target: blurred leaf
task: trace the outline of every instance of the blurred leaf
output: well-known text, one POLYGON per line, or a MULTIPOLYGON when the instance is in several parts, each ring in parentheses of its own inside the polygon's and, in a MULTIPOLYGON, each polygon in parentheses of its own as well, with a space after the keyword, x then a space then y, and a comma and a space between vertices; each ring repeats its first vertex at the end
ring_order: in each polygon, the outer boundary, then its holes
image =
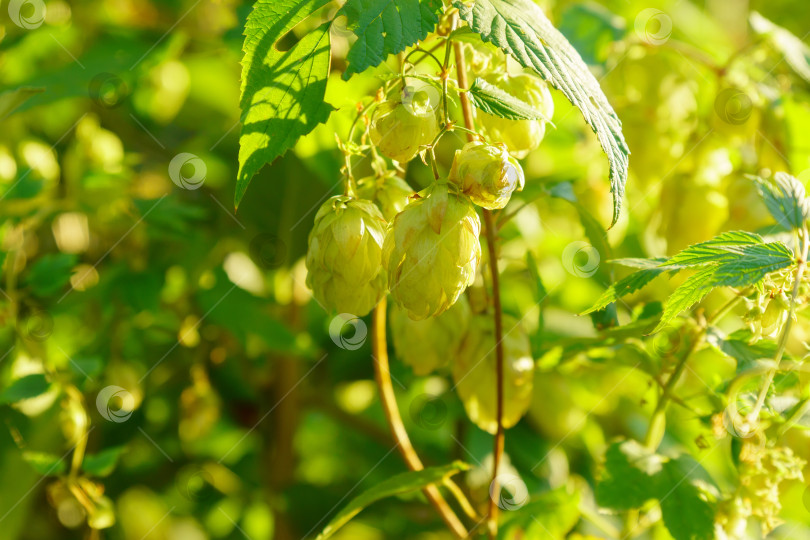
POLYGON ((23 459, 39 474, 45 476, 57 476, 65 473, 67 468, 67 464, 64 459, 52 454, 42 452, 24 451, 22 454, 23 459))
POLYGON ((555 88, 559 89, 582 114, 597 136, 610 162, 611 191, 613 195, 614 208, 612 225, 618 220, 623 199, 630 151, 625 142, 620 122, 596 80, 577 52, 559 31, 554 28, 539 6, 528 0, 476 0, 472 5, 456 0, 453 5, 458 8, 462 19, 487 42, 491 42, 510 54, 524 67, 533 69, 555 88))
POLYGON ((778 347, 775 341, 768 339, 762 339, 755 341, 752 333, 747 327, 736 331, 729 335, 724 337, 711 329, 707 334, 707 341, 715 346, 725 354, 737 360, 737 373, 755 366, 762 359, 771 359, 775 357, 778 347))
POLYGON ((567 533, 576 525, 580 518, 580 493, 569 493, 564 487, 533 496, 530 502, 511 512, 504 513, 502 520, 502 534, 498 536, 504 540, 520 540, 524 539, 543 540, 557 540, 565 538, 567 533))
POLYGON ((448 465, 428 468, 418 471, 412 471, 396 475, 376 485, 353 499, 341 510, 336 515, 318 536, 316 540, 326 540, 367 506, 381 499, 414 491, 421 489, 431 484, 437 484, 457 473, 469 469, 469 465, 459 461, 456 461, 448 465))
POLYGON ((309 32, 289 50, 281 52, 274 45, 283 36, 318 9, 327 4, 329 0, 258 0, 247 20, 245 32, 241 101, 242 127, 239 143, 239 168, 234 202, 238 206, 253 176, 267 163, 284 154, 301 136, 305 135, 329 117, 333 107, 324 101, 331 60, 329 23, 309 32))
POLYGON ((600 64, 606 59, 608 47, 612 43, 618 41, 624 36, 625 26, 623 18, 613 13, 607 8, 594 2, 578 2, 568 6, 561 14, 559 28, 562 33, 582 56, 584 61, 590 65, 600 64))
POLYGON ((810 216, 810 206, 804 185, 791 175, 779 172, 774 175, 775 185, 759 177, 754 177, 759 192, 769 211, 779 225, 788 230, 800 230, 810 216))
POLYGON ((539 110, 479 77, 475 79, 469 91, 469 96, 473 105, 483 112, 502 118, 513 120, 533 120, 542 119, 549 121, 539 110))
POLYGON ((799 38, 784 28, 775 24, 754 10, 749 17, 749 21, 755 33, 766 36, 770 44, 783 55, 786 62, 801 78, 810 84, 810 48, 799 38))
POLYGON ((0 120, 5 119, 15 111, 18 107, 32 96, 45 91, 45 88, 39 87, 21 87, 19 88, 5 91, 0 94, 0 120))
POLYGON ((96 476, 108 476, 114 470, 120 456, 125 449, 125 446, 113 446, 105 449, 96 454, 86 454, 82 463, 82 469, 89 474, 96 476))
POLYGON ((48 391, 50 385, 44 374, 30 374, 15 380, 12 384, 0 393, 0 404, 9 404, 38 396, 48 391))
POLYGON ((77 258, 76 254, 58 253, 44 255, 36 260, 27 275, 25 281, 35 294, 42 297, 51 296, 60 291, 63 287, 69 283, 72 268, 77 264, 77 258))
POLYGON ((418 41, 423 39, 436 28, 442 7, 442 0, 348 0, 337 14, 347 16, 347 27, 359 38, 352 45, 346 57, 349 66, 343 74, 344 81, 349 79, 354 73, 360 73, 368 68, 380 65, 389 55, 401 52, 418 41))
POLYGON ((714 507, 707 499, 708 495, 705 490, 714 488, 713 482, 706 471, 694 460, 685 456, 671 459, 653 453, 635 441, 615 442, 607 451, 604 469, 596 488, 596 500, 600 506, 622 511, 638 508, 651 499, 656 499, 660 502, 664 523, 675 540, 711 540, 714 536, 714 507))

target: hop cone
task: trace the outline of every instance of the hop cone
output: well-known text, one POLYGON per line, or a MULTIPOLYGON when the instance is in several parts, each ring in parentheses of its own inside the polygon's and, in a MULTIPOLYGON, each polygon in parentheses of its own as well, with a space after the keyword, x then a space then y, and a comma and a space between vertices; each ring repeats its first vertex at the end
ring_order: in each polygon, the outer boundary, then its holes
MULTIPOLYGON (((539 147, 545 133, 546 120, 511 120, 480 112, 479 117, 480 123, 490 140, 504 142, 512 155, 520 159, 524 158, 531 151, 539 147)), ((490 83, 532 106, 539 111, 549 120, 553 114, 553 102, 549 91, 545 83, 537 77, 529 74, 523 74, 512 76, 505 74, 494 74, 484 78, 490 83)))
POLYGON ((383 259, 387 269, 392 296, 407 312, 412 319, 419 320, 442 313, 452 305, 468 285, 472 284, 481 252, 479 239, 480 222, 473 205, 466 196, 452 192, 449 184, 437 184, 429 189, 426 197, 413 200, 394 220, 385 241, 383 259))
POLYGON ((403 309, 393 306, 391 310, 390 326, 395 350, 398 358, 411 367, 416 375, 426 375, 446 365, 451 358, 455 357, 466 332, 471 314, 470 307, 463 294, 447 311, 438 316, 419 321, 412 320, 403 309))
POLYGON ((458 185, 465 194, 469 196, 473 203, 488 209, 499 209, 505 207, 509 200, 513 191, 522 191, 524 184, 524 175, 521 167, 515 158, 510 156, 505 145, 490 145, 478 142, 470 142, 460 150, 456 152, 450 174, 450 181, 458 185))
POLYGON ((377 303, 385 292, 385 274, 381 270, 381 259, 386 223, 377 207, 369 201, 345 196, 334 196, 323 204, 316 215, 313 229, 310 233, 306 264, 308 270, 306 282, 319 302, 329 310, 361 316, 366 315, 377 303))
POLYGON ((374 176, 361 179, 358 183, 358 194, 361 198, 374 201, 386 220, 390 221, 405 208, 414 192, 407 183, 393 172, 389 171, 380 176, 374 176))
MULTIPOLYGON (((497 431, 496 358, 496 345, 493 320, 482 315, 474 317, 470 323, 470 327, 454 362, 452 371, 457 390, 469 418, 481 429, 493 434, 497 431)), ((503 424, 506 429, 515 425, 529 408, 533 388, 534 362, 531 355, 529 339, 517 320, 508 316, 503 316, 504 335, 502 344, 504 353, 503 378, 504 401, 503 424)))
POLYGON ((438 134, 440 129, 438 119, 427 96, 420 93, 413 95, 405 93, 405 100, 387 101, 381 104, 376 112, 370 133, 371 141, 383 155, 399 162, 408 162, 418 154, 421 146, 430 144, 438 134))

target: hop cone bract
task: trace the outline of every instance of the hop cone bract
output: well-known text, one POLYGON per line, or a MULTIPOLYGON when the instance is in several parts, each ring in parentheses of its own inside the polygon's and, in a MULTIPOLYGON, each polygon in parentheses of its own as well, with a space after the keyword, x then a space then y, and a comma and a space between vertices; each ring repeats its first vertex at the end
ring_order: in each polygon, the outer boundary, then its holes
MULTIPOLYGON (((470 420, 483 430, 493 434, 497 431, 496 356, 496 345, 493 320, 480 314, 471 320, 469 329, 453 364, 452 371, 457 390, 470 420)), ((504 353, 503 374, 504 407, 502 420, 505 429, 515 425, 526 412, 530 405, 533 385, 534 365, 528 337, 518 321, 510 316, 503 316, 504 335, 502 344, 504 353)))
POLYGON ((461 293, 473 282, 481 251, 479 239, 480 221, 474 207, 467 197, 452 190, 448 184, 435 184, 425 193, 425 197, 413 200, 394 220, 385 241, 383 260, 388 272, 388 278, 392 296, 408 313, 412 319, 419 320, 442 313, 455 303, 461 293))
POLYGON ((505 207, 514 191, 522 191, 524 184, 524 176, 523 171, 516 159, 510 156, 505 144, 491 145, 478 142, 469 142, 455 154, 449 177, 450 181, 458 185, 465 194, 469 196, 473 203, 488 209, 499 209, 505 207))
POLYGON ((358 194, 361 198, 374 201, 387 221, 390 221, 405 208, 414 192, 405 180, 396 175, 393 171, 389 171, 379 176, 373 176, 362 179, 358 182, 358 194))
POLYGON ((378 208, 370 201, 344 196, 334 196, 323 204, 316 215, 313 229, 310 233, 306 264, 308 270, 306 282, 319 302, 329 310, 361 316, 366 315, 378 302, 386 290, 385 273, 381 271, 381 259, 386 227, 386 223, 378 208))
POLYGON ((381 104, 376 111, 373 123, 370 131, 371 141, 383 155, 399 162, 408 162, 418 154, 420 147, 431 143, 440 131, 439 122, 432 105, 427 98, 420 95, 408 96, 406 101, 401 100, 387 101, 381 104))

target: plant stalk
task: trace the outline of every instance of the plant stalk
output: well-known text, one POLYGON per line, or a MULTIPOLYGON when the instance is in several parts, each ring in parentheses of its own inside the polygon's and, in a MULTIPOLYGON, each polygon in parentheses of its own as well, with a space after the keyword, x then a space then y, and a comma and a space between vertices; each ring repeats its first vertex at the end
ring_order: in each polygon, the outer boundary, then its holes
MULTIPOLYGON (((375 308, 372 315, 372 349, 374 361, 375 377, 380 394, 381 403, 393 438, 397 444, 397 448, 409 469, 415 471, 424 469, 423 464, 413 448, 399 412, 393 387, 390 376, 386 335, 386 302, 384 298, 375 308)), ((444 498, 436 485, 429 485, 422 490, 448 527, 457 538, 466 538, 468 533, 465 527, 444 498)))
MULTIPOLYGON (((488 507, 487 526, 490 538, 496 538, 498 527, 498 514, 499 508, 496 502, 499 498, 499 489, 497 477, 504 450, 503 403, 503 366, 504 362, 502 316, 497 258, 497 230, 492 213, 484 208, 483 213, 488 250, 488 259, 491 276, 495 333, 496 375, 496 394, 497 428, 494 443, 492 481, 490 485, 490 495, 488 507)), ((458 87, 465 90, 468 86, 467 75, 462 49, 459 42, 453 42, 456 65, 458 87)), ((470 100, 466 92, 462 90, 459 95, 466 130, 474 130, 474 122, 470 100)), ((472 133, 468 131, 466 136, 470 142, 474 140, 472 133)))

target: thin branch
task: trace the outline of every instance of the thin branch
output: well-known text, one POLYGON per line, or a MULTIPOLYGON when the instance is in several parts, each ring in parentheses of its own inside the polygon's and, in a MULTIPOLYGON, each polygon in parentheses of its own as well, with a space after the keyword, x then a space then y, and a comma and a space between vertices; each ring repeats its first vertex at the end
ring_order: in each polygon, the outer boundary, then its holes
MULTIPOLYGON (((387 347, 386 330, 386 302, 384 298, 375 308, 372 315, 372 348, 375 372, 375 377, 380 394, 381 403, 393 438, 401 455, 410 470, 415 471, 424 469, 423 464, 413 448, 399 412, 390 375, 387 347)), ((426 496, 454 535, 459 538, 466 538, 468 533, 465 527, 444 498, 436 485, 430 485, 422 489, 426 496)))

